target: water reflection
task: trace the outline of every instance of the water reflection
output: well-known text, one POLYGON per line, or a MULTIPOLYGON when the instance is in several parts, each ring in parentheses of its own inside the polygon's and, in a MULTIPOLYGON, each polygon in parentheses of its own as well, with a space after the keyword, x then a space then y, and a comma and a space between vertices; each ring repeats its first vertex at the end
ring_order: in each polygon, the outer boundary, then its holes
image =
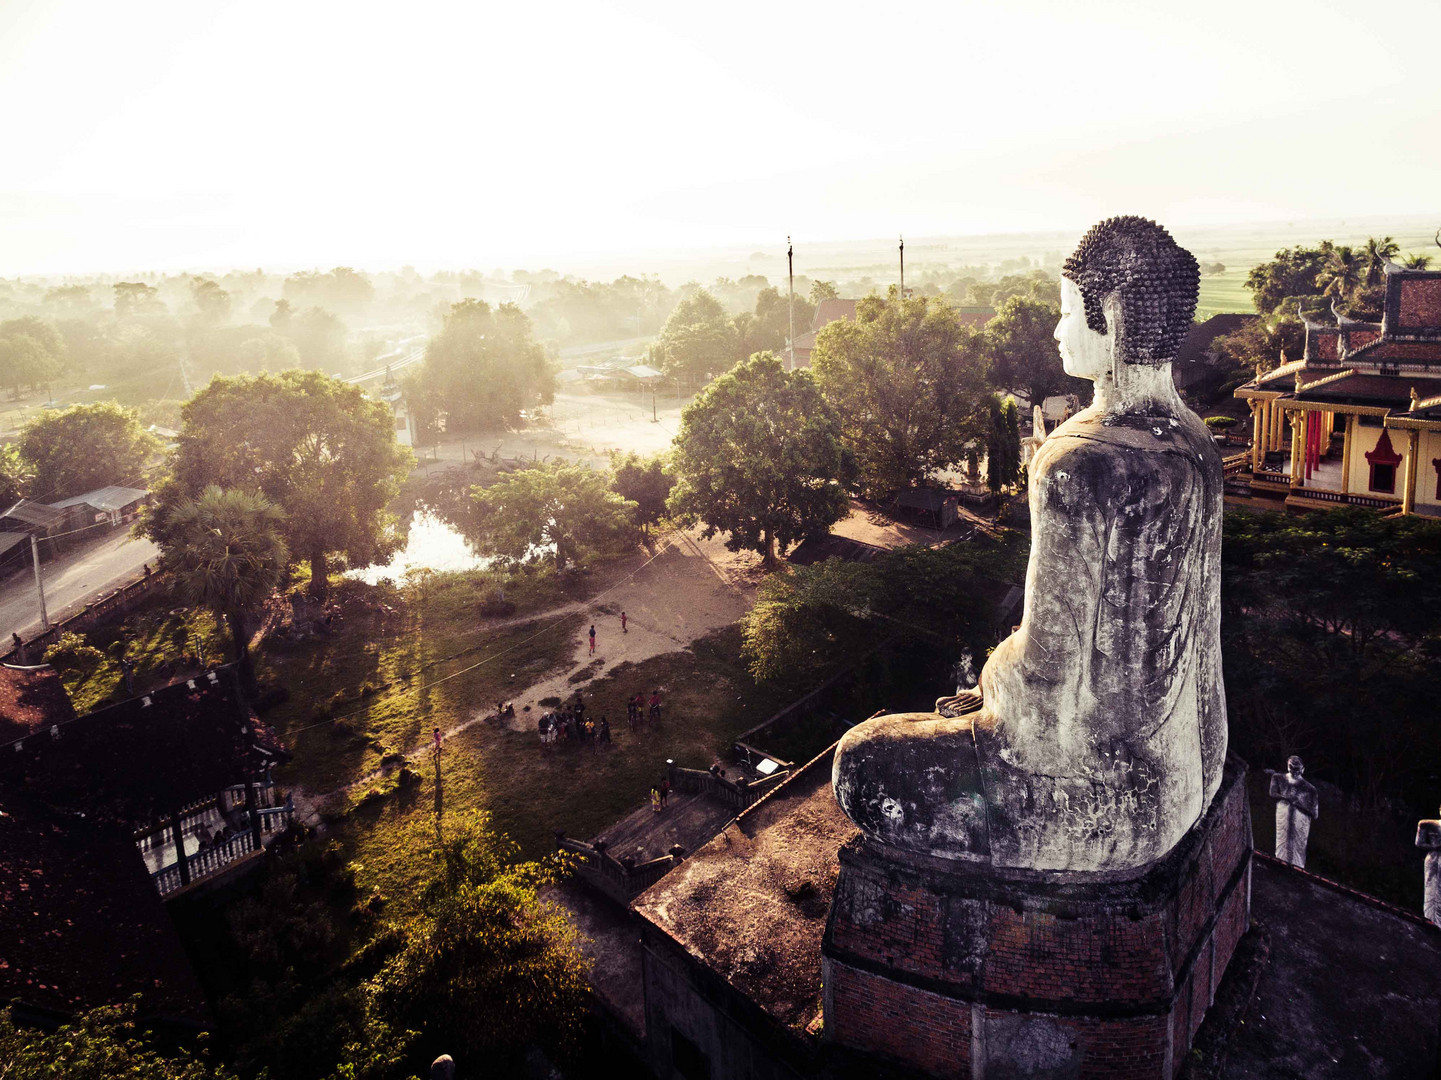
POLYGON ((476 553, 466 539, 451 525, 432 511, 419 509, 413 513, 406 546, 398 551, 388 563, 378 564, 348 572, 347 577, 374 584, 386 579, 400 584, 411 571, 422 569, 441 571, 461 571, 486 567, 492 560, 476 553))

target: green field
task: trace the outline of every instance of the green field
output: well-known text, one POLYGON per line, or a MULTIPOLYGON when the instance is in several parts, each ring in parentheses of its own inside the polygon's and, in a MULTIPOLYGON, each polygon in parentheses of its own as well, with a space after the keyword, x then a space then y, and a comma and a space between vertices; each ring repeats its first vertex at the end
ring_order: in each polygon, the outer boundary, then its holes
POLYGON ((1200 292, 1197 309, 1197 319, 1203 319, 1215 314, 1228 313, 1255 313, 1251 292, 1245 288, 1244 283, 1249 271, 1244 269, 1233 270, 1228 268, 1225 273, 1203 277, 1200 283, 1200 292))

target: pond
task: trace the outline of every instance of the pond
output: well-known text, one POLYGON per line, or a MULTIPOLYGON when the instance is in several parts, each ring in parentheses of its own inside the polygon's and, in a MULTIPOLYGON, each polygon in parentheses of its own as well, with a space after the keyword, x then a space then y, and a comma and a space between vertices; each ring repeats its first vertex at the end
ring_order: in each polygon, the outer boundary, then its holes
POLYGON ((477 554, 465 537, 452 525, 429 509, 417 509, 412 516, 406 545, 387 562, 350 571, 344 576, 373 585, 385 580, 401 584, 409 573, 423 569, 452 572, 483 568, 491 564, 491 558, 477 554))

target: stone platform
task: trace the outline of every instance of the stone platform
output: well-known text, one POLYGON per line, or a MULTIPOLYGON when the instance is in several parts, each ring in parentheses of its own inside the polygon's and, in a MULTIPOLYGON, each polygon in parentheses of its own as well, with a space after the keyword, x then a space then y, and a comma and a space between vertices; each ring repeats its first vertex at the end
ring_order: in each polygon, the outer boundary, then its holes
POLYGON ((1243 762, 1231 757, 1212 807, 1168 856, 1138 876, 1000 871, 911 853, 858 839, 840 850, 840 873, 822 944, 825 1040, 936 1077, 1106 1077, 1171 1079, 1177 1075, 1234 950, 1250 921, 1251 828, 1243 762))

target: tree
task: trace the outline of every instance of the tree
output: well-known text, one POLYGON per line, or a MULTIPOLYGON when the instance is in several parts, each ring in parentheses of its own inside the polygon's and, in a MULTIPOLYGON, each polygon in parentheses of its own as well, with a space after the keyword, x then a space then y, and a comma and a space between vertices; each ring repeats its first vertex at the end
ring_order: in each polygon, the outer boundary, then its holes
POLYGON ((199 311, 200 320, 204 325, 219 326, 228 321, 231 308, 231 295, 213 280, 197 277, 192 280, 191 290, 193 299, 199 311))
POLYGON ((1326 261, 1317 276, 1317 284, 1321 287, 1322 295, 1344 301, 1354 293, 1363 280, 1364 262, 1362 255, 1349 246, 1344 245, 1331 248, 1326 261))
POLYGON ((338 555, 352 565, 366 565, 386 556, 398 543, 388 506, 414 461, 408 450, 396 444, 389 406, 365 397, 359 389, 319 372, 290 371, 215 378, 182 408, 181 430, 170 479, 161 487, 144 530, 163 547, 168 543, 169 512, 185 500, 196 498, 210 485, 262 494, 285 512, 283 535, 291 555, 310 561, 312 592, 319 597, 327 594, 330 557, 338 555))
POLYGON ((667 502, 672 515, 686 525, 703 520, 707 539, 720 531, 728 534, 726 545, 731 551, 753 550, 762 554, 767 565, 773 565, 778 554, 806 535, 823 533, 849 513, 844 486, 852 472, 842 444, 840 422, 807 371, 786 372, 777 356, 761 352, 740 363, 716 381, 685 408, 676 438, 673 467, 678 481, 667 502))
POLYGON ((1399 255, 1400 247, 1390 235, 1379 239, 1374 237, 1369 238, 1362 254, 1364 283, 1369 286, 1377 286, 1384 282, 1384 271, 1386 264, 1399 255))
POLYGON ((75 1080, 236 1080, 228 1070, 211 1064, 206 1054, 165 1056, 143 1040, 136 1022, 137 1004, 132 1003, 93 1009, 50 1032, 18 1028, 8 1010, 0 1011, 0 1076, 8 1080, 50 1080, 60 1076, 75 1080))
POLYGON ((337 372, 344 366, 348 358, 347 327, 338 317, 319 307, 312 307, 292 315, 287 307, 283 316, 278 305, 275 315, 280 317, 279 324, 273 316, 272 325, 293 342, 298 353, 300 365, 310 369, 337 372))
MULTIPOLYGON (((736 324, 743 355, 749 355, 759 351, 782 351, 790 334, 791 318, 789 294, 774 287, 765 287, 758 294, 754 316, 737 316, 736 324)), ((795 298, 794 324, 798 335, 806 332, 811 327, 816 307, 801 294, 795 298)))
POLYGON ((715 373, 729 369, 739 356, 739 343, 735 327, 722 306, 712 294, 702 288, 679 302, 672 311, 661 333, 658 343, 664 371, 669 375, 685 377, 690 380, 703 381, 715 373))
POLYGON ((513 562, 525 562, 553 556, 557 568, 583 563, 594 557, 625 552, 634 542, 637 533, 633 520, 638 505, 611 490, 608 476, 585 465, 557 461, 518 470, 487 487, 473 488, 475 511, 466 529, 481 549, 513 562))
POLYGON ((135 411, 110 401, 42 411, 21 429, 18 444, 21 456, 34 472, 31 490, 39 501, 53 502, 112 485, 144 487, 146 462, 157 447, 154 439, 141 427, 135 411))
POLYGON ((586 1009, 588 964, 578 948, 578 934, 562 910, 541 900, 536 891, 558 879, 553 864, 517 861, 514 846, 493 832, 484 814, 474 814, 457 828, 454 824, 430 852, 431 874, 421 887, 419 910, 396 928, 401 950, 385 964, 373 984, 376 1009, 394 1029, 424 1031, 430 1044, 465 1060, 500 1065, 493 1075, 512 1075, 506 1059, 537 1043, 553 1053, 574 1049, 586 1009))
POLYGON ((988 404, 989 421, 986 440, 987 450, 987 485, 994 494, 1011 487, 1019 478, 1020 466, 1019 410, 1015 399, 1008 396, 1003 400, 997 395, 991 395, 988 404))
POLYGON ((10 507, 30 490, 30 485, 34 478, 34 470, 22 455, 18 446, 13 443, 7 443, 0 447, 0 506, 10 507))
POLYGON ((420 371, 406 382, 406 400, 424 426, 442 425, 449 432, 496 430, 519 426, 522 411, 554 400, 554 378, 540 346, 533 340, 531 320, 515 305, 506 303, 494 309, 483 301, 467 299, 452 306, 440 333, 430 340, 420 371))
POLYGON ((812 307, 818 307, 823 300, 839 298, 839 294, 835 281, 814 280, 811 284, 809 295, 809 301, 812 307))
POLYGON ((984 372, 977 335, 962 325, 954 309, 943 301, 920 298, 900 300, 866 297, 859 302, 856 321, 836 320, 819 332, 812 365, 817 387, 839 416, 844 444, 857 463, 859 488, 872 497, 884 497, 899 489, 925 482, 933 472, 960 460, 973 433, 975 415, 985 389, 984 372))
POLYGON ((17 398, 22 386, 36 386, 49 382, 63 370, 66 353, 64 340, 52 325, 34 316, 25 316, 0 323, 0 379, 11 388, 17 398))
POLYGON ((123 320, 141 316, 149 316, 163 314, 165 310, 164 304, 158 298, 158 289, 140 282, 120 282, 113 285, 114 299, 114 310, 117 318, 123 320))
POLYGON ((288 563, 288 552, 281 532, 284 512, 262 496, 211 485, 196 499, 185 499, 169 510, 161 566, 172 571, 176 592, 188 605, 209 608, 226 623, 231 635, 233 650, 245 684, 253 688, 255 682, 245 616, 264 602, 282 582, 288 563))
POLYGON ((1013 296, 1003 302, 998 314, 987 324, 983 347, 992 364, 992 380, 999 389, 1021 392, 1032 405, 1040 405, 1051 395, 1083 392, 1086 382, 1066 374, 1053 336, 1060 314, 1059 307, 1029 297, 1013 296))
POLYGON ((1259 264, 1249 271, 1245 284, 1253 294, 1253 302, 1257 311, 1263 315, 1270 315, 1288 301, 1297 298, 1318 297, 1323 290, 1317 280, 1335 246, 1326 241, 1316 248, 1295 247, 1280 250, 1270 262, 1259 264))
POLYGON ((655 455, 645 460, 632 451, 624 455, 612 454, 612 490, 623 498, 637 504, 632 518, 648 539, 650 528, 665 516, 667 499, 676 481, 668 469, 665 455, 655 455))
POLYGON ((1424 270, 1428 269, 1433 258, 1427 254, 1417 253, 1405 257, 1401 263, 1406 269, 1415 270, 1424 270))
POLYGON ((1249 371, 1263 372, 1272 370, 1280 364, 1283 351, 1290 358, 1299 358, 1304 347, 1304 326, 1294 314, 1289 317, 1279 314, 1271 318, 1257 317, 1248 321, 1231 333, 1216 337, 1212 345, 1222 366, 1229 368, 1243 368, 1249 371))

